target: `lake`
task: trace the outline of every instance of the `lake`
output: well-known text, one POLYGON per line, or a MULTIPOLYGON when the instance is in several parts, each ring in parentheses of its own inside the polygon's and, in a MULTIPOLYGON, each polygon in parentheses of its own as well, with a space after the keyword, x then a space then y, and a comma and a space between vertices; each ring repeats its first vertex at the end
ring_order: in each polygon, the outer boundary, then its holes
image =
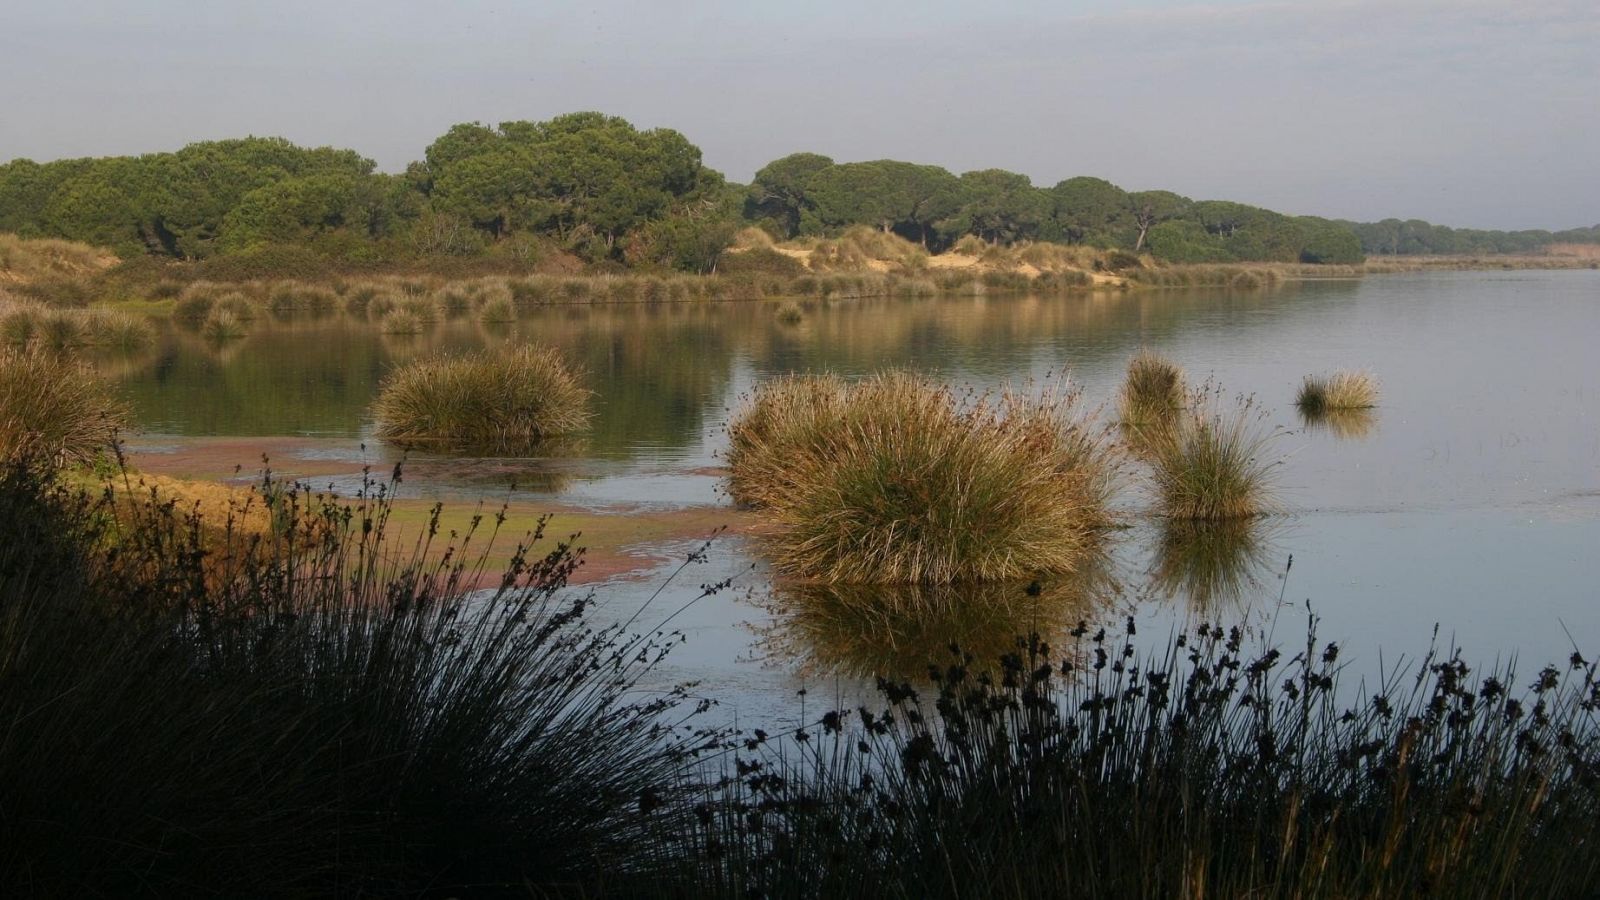
MULTIPOLYGON (((1437 624, 1440 646, 1463 645, 1469 662, 1522 657, 1525 672, 1572 652, 1600 653, 1600 280, 1595 271, 1418 273, 1293 283, 1272 291, 1240 293, 1158 291, 1053 297, 1005 296, 812 302, 798 325, 781 324, 769 302, 553 307, 530 311, 511 327, 445 320, 423 335, 401 339, 349 318, 260 322, 244 340, 218 346, 170 325, 153 353, 111 365, 141 425, 134 451, 167 453, 205 436, 295 438, 288 451, 306 458, 389 464, 401 454, 373 438, 368 408, 385 371, 412 358, 531 339, 558 345, 588 372, 596 395, 594 429, 580 447, 557 459, 482 461, 410 455, 418 473, 404 489, 419 496, 542 499, 623 515, 727 508, 717 471, 728 412, 762 378, 782 372, 832 370, 852 377, 891 367, 914 368, 977 387, 1069 374, 1091 404, 1111 403, 1130 355, 1149 346, 1232 393, 1253 394, 1283 433, 1274 443, 1284 513, 1247 532, 1174 535, 1152 517, 1136 476, 1119 502, 1130 527, 1114 535, 1107 565, 1084 585, 1052 586, 1029 607, 1012 594, 934 623, 883 622, 840 613, 835 600, 772 590, 751 537, 722 536, 699 563, 669 580, 675 562, 596 585, 604 615, 628 616, 644 605, 646 625, 668 618, 688 639, 659 674, 662 681, 696 680, 699 692, 756 721, 859 695, 865 674, 906 663, 955 636, 977 647, 1016 624, 1138 623, 1139 640, 1157 642, 1192 620, 1245 622, 1291 647, 1303 637, 1307 605, 1321 618, 1320 637, 1339 642, 1357 673, 1368 676, 1426 650, 1437 624), (1292 404, 1303 375, 1366 368, 1382 381, 1381 403, 1371 420, 1335 427, 1305 428, 1292 404), (727 578, 732 588, 691 604, 701 584, 727 578)), ((235 460, 248 473, 260 454, 235 460)))

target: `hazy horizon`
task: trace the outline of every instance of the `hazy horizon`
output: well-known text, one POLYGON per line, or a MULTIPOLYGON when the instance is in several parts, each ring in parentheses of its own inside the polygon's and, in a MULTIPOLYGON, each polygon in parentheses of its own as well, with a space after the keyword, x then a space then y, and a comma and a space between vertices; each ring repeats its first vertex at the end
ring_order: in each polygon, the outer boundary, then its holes
POLYGON ((1484 0, 1336 0, 1332 2, 1017 2, 1001 12, 948 2, 880 3, 869 9, 831 0, 800 7, 716 2, 671 9, 653 4, 556 2, 525 9, 472 0, 451 5, 363 0, 333 6, 299 0, 225 8, 155 0, 134 8, 100 1, 18 4, 0 35, 0 73, 14 89, 0 128, 0 161, 153 152, 195 141, 252 134, 354 148, 395 172, 454 122, 539 119, 586 108, 623 116, 643 127, 676 127, 702 148, 707 164, 742 182, 775 157, 806 149, 844 160, 895 158, 942 165, 955 172, 992 167, 1021 171, 1043 186, 1077 174, 1101 176, 1131 190, 1164 188, 1199 199, 1232 199, 1290 213, 1369 221, 1398 216, 1460 227, 1561 229, 1600 223, 1600 9, 1590 0, 1535 0, 1514 5, 1484 0))

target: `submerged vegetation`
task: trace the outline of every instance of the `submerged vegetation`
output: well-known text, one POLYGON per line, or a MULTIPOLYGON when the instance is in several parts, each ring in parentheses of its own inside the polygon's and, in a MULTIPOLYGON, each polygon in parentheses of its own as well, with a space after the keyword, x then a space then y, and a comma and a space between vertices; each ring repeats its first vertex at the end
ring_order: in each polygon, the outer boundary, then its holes
POLYGON ((831 376, 792 376, 763 384, 730 425, 731 494, 738 500, 763 507, 775 526, 766 540, 776 570, 787 576, 833 583, 942 583, 1002 580, 1074 572, 1092 550, 1096 531, 1107 523, 1106 503, 1116 467, 1108 444, 1078 409, 1076 393, 1053 385, 1034 393, 1014 391, 963 398, 919 375, 889 372, 849 385, 831 376))
POLYGON ((531 447, 547 439, 575 433, 587 426, 589 391, 556 349, 525 346, 504 353, 428 358, 402 367, 386 376, 374 405, 379 436, 404 443, 433 443, 489 450, 506 450, 531 447))

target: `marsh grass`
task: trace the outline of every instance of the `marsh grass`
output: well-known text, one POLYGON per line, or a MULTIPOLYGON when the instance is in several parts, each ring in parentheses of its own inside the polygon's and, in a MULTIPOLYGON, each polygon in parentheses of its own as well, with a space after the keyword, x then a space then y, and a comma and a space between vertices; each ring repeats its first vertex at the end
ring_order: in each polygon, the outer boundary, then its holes
POLYGON ((573 890, 597 896, 662 871, 649 849, 657 835, 687 829, 681 774, 684 758, 702 739, 671 725, 683 693, 638 690, 673 638, 640 637, 588 620, 592 596, 564 588, 578 561, 567 544, 545 545, 540 527, 522 536, 502 577, 485 571, 481 550, 506 519, 489 513, 445 547, 437 521, 418 538, 390 525, 392 486, 367 482, 352 498, 336 498, 268 479, 243 503, 266 508, 274 526, 266 532, 223 524, 256 515, 244 507, 207 526, 196 509, 155 492, 144 503, 113 502, 55 487, 50 473, 13 465, 0 479, 0 720, 0 885, 21 896, 231 895, 235 896, 446 895, 573 890), (213 542, 219 532, 233 549, 219 554, 213 542))
POLYGON ((409 309, 395 307, 390 309, 382 314, 379 324, 381 333, 388 335, 418 335, 424 330, 425 321, 417 316, 415 312, 409 309))
POLYGON ((247 334, 245 324, 233 310, 219 306, 211 310, 201 328, 201 333, 206 339, 217 342, 235 340, 243 337, 247 334))
POLYGON ((1375 377, 1366 372, 1339 371, 1329 377, 1310 375, 1305 377, 1296 397, 1296 406, 1305 417, 1314 417, 1336 410, 1367 410, 1376 407, 1379 390, 1375 377))
POLYGON ((1183 408, 1187 393, 1185 374, 1175 363, 1151 350, 1145 349, 1136 354, 1129 363, 1124 382, 1118 396, 1118 407, 1122 422, 1136 426, 1160 426, 1168 422, 1183 408))
POLYGON ((778 322, 787 325, 798 325, 804 318, 804 311, 800 305, 792 301, 786 301, 779 304, 773 313, 778 322))
POLYGON ((57 309, 28 304, 0 305, 0 342, 13 347, 36 347, 60 352, 89 349, 110 350, 134 350, 146 348, 154 341, 155 329, 145 317, 107 309, 57 309))
POLYGON ((801 728, 777 736, 758 731, 737 749, 718 790, 707 793, 692 840, 697 880, 677 896, 727 897, 956 898, 1248 897, 1269 898, 1589 896, 1600 881, 1600 858, 1573 850, 1600 838, 1596 713, 1600 697, 1595 664, 1579 655, 1529 676, 1506 667, 1475 674, 1458 651, 1436 650, 1409 667, 1383 668, 1372 683, 1349 684, 1339 646, 1317 640, 1314 620, 1300 648, 1247 647, 1244 632, 1204 624, 1140 653, 1130 637, 1080 624, 1060 646, 1020 637, 992 674, 956 648, 928 679, 878 679, 878 704, 813 714, 801 728))
POLYGON ((1159 514, 1172 520, 1217 520, 1243 518, 1264 514, 1275 509, 1273 480, 1279 460, 1268 455, 1279 432, 1266 426, 1263 413, 1251 398, 1241 397, 1229 403, 1215 386, 1199 389, 1190 400, 1189 408, 1147 445, 1147 457, 1150 464, 1159 514))
POLYGON ((1072 573, 1096 544, 1096 533, 1110 519, 1106 506, 1118 468, 1100 431, 1079 411, 1077 393, 1052 384, 1039 391, 1007 391, 962 398, 922 376, 896 371, 849 385, 832 376, 792 376, 763 384, 730 423, 730 492, 736 500, 764 508, 774 528, 763 540, 775 570, 786 577, 849 584, 997 581, 1072 573))
POLYGON ((507 324, 517 320, 516 309, 512 300, 508 297, 493 297, 484 303, 479 312, 479 320, 486 324, 507 324))
POLYGON ((64 356, 38 348, 24 349, 0 348, 0 463, 18 458, 45 460, 55 464, 69 463, 90 464, 108 450, 115 433, 127 421, 126 409, 114 398, 108 386, 88 368, 64 356))
POLYGON ((469 448, 516 450, 536 448, 542 441, 582 431, 588 425, 590 392, 557 350, 545 347, 525 346, 509 351, 454 357, 440 356, 411 363, 386 375, 373 408, 380 437, 402 443, 439 444, 469 448))

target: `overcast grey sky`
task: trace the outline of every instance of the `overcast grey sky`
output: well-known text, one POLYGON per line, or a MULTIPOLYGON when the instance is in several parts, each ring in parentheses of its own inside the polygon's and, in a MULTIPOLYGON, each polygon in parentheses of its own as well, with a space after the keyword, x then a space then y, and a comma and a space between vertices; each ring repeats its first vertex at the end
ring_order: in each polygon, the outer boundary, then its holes
POLYGON ((453 122, 540 118, 594 108, 649 126, 674 126, 702 147, 707 163, 742 181, 775 156, 807 149, 845 160, 895 158, 940 164, 956 171, 996 166, 1026 173, 1041 185, 1080 173, 1105 177, 1130 189, 1169 188, 1194 197, 1235 199, 1289 212, 1371 220, 1393 215, 1473 227, 1567 227, 1600 223, 1600 0, 1248 0, 1109 2, 885 0, 517 2, 510 0, 139 0, 0 0, 1 160, 173 150, 192 140, 254 134, 353 147, 396 171, 453 122))

